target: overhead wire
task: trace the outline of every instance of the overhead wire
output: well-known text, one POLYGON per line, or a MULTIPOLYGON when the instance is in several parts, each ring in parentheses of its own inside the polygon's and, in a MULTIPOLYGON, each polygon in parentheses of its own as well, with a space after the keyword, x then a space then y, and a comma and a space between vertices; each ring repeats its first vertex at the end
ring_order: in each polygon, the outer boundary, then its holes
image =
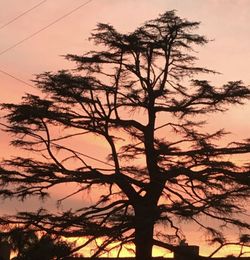
POLYGON ((58 18, 52 22, 47 25, 43 27, 37 31, 31 34, 25 38, 21 40, 9 47, 0 52, 0 56, 9 51, 18 46, 24 42, 32 38, 53 25, 57 23, 65 18, 88 4, 94 0, 89 0, 80 5, 63 15, 58 18))
POLYGON ((5 71, 1 69, 0 70, 1 73, 10 77, 26 85, 35 89, 36 89, 34 86, 26 81, 23 80, 5 71))
MULTIPOLYGON (((34 33, 33 33, 24 39, 11 46, 0 52, 0 56, 1 55, 12 49, 16 47, 22 43, 30 39, 46 29, 60 21, 70 15, 84 6, 88 4, 94 0, 89 0, 78 6, 72 10, 60 17, 49 24, 43 27, 34 33)), ((40 2, 36 5, 29 9, 5 24, 1 27, 0 28, 1 29, 5 27, 18 19, 36 8, 46 2, 48 0, 42 0, 44 1, 40 2)), ((17 77, 12 74, 1 69, 0 68, 0 72, 28 86, 36 89, 33 85, 17 77)))
POLYGON ((25 15, 37 8, 46 2, 48 0, 44 0, 40 2, 34 6, 20 14, 14 18, 10 20, 1 26, 0 25, 0 30, 4 29, 6 27, 14 22, 25 15))

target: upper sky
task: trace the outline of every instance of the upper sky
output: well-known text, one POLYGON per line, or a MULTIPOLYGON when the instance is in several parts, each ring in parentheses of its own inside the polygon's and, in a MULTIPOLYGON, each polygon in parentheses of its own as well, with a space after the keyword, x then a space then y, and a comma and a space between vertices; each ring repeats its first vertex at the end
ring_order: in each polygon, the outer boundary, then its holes
MULTIPOLYGON (((222 84, 230 80, 242 80, 248 85, 250 81, 250 76, 248 63, 250 59, 250 28, 249 24, 250 16, 250 0, 208 0, 204 1, 198 0, 125 0, 121 1, 113 0, 76 0, 72 1, 64 0, 28 0, 24 1, 14 0, 8 1, 0 1, 0 28, 19 15, 42 2, 39 6, 0 30, 0 83, 0 102, 18 101, 25 92, 37 93, 35 89, 4 74, 1 71, 8 73, 31 84, 30 80, 34 79, 34 75, 46 71, 68 68, 73 65, 64 61, 62 55, 69 53, 80 54, 91 49, 93 44, 88 41, 91 32, 98 22, 110 23, 123 32, 132 31, 146 20, 155 18, 167 10, 176 9, 178 15, 195 21, 202 21, 199 31, 213 41, 199 51, 200 64, 223 73, 210 79, 214 82, 222 84), (3 54, 5 50, 42 29, 64 15, 84 4, 86 4, 68 16, 3 54)), ((246 113, 250 111, 249 106, 242 113, 242 108, 230 114, 227 121, 230 128, 237 126, 236 132, 239 128, 246 133, 249 128, 246 124, 246 113)))

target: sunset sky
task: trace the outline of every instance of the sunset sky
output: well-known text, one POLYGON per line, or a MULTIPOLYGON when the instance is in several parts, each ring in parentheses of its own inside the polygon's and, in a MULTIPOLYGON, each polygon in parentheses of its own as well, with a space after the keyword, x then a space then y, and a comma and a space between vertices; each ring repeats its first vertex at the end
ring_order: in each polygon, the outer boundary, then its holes
MULTIPOLYGON (((7 23, 27 10, 39 4, 43 0, 1 0, 0 5, 0 103, 7 102, 18 102, 24 93, 38 94, 31 81, 35 75, 47 71, 54 71, 65 68, 71 68, 75 65, 65 61, 62 56, 69 53, 78 54, 91 50, 93 43, 89 42, 88 38, 98 22, 109 23, 122 32, 130 32, 147 20, 156 18, 160 14, 166 11, 175 9, 180 17, 202 22, 198 32, 205 35, 212 41, 206 46, 198 50, 199 64, 222 73, 218 75, 209 76, 210 81, 219 85, 231 80, 242 80, 246 85, 250 85, 250 25, 250 0, 89 0, 47 0, 33 10, 11 23, 7 23), (67 14, 73 10, 77 10, 58 21, 54 21, 67 14), (29 39, 24 40, 40 30, 42 31, 29 39), (54 24, 45 29, 47 25, 54 24), (23 42, 14 47, 16 43, 23 42)), ((212 118, 214 124, 211 128, 225 128, 233 133, 230 138, 234 141, 249 137, 250 129, 250 102, 243 107, 237 107, 232 109, 224 115, 220 114, 212 118)), ((9 148, 7 135, 0 132, 0 159, 10 154, 15 154, 14 148, 9 148)), ((20 209, 20 204, 13 202, 3 204, 0 212, 9 213, 20 209)), ((95 157, 99 155, 96 150, 102 151, 103 147, 87 143, 89 155, 95 157)), ((239 159, 243 162, 249 161, 250 156, 239 159)), ((199 241, 199 234, 197 230, 197 235, 193 242, 199 241)), ((32 208, 36 202, 34 200, 28 207, 32 208)), ((76 204, 81 202, 75 200, 76 204)), ((203 248, 203 253, 207 250, 203 248)))

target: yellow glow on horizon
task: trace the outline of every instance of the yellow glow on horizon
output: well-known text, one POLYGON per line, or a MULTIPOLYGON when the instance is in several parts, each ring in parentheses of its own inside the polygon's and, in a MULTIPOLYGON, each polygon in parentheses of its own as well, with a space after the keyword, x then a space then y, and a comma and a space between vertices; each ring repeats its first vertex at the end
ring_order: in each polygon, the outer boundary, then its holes
MULTIPOLYGON (((241 251, 241 247, 236 245, 230 245, 232 246, 227 246, 218 251, 213 257, 225 257, 229 255, 239 256, 237 255, 239 255, 241 251)), ((158 247, 154 246, 153 249, 153 254, 152 252, 153 257, 158 257, 173 258, 173 253, 172 253, 165 249, 158 247)), ((132 245, 128 245, 122 249, 119 255, 119 257, 133 257, 135 256, 133 252, 135 248, 134 245, 130 244, 132 245)), ((204 245, 200 245, 199 255, 207 257, 208 256, 217 248, 213 246, 204 245)), ((79 250, 79 254, 80 253, 85 257, 90 257, 93 253, 94 243, 91 244, 83 249, 79 250)), ((119 249, 114 249, 112 250, 107 252, 101 255, 101 257, 108 257, 113 258, 117 257, 119 249)), ((71 242, 76 241, 76 245, 79 246, 87 241, 87 239, 83 238, 80 238, 76 239, 65 239, 70 241, 71 242)), ((243 247, 242 252, 245 254, 242 256, 250 256, 250 249, 246 247, 243 247)), ((117 245, 119 244, 117 243, 111 243, 107 249, 111 249, 117 245)), ((97 238, 96 243, 100 246, 103 240, 102 238, 97 238)))

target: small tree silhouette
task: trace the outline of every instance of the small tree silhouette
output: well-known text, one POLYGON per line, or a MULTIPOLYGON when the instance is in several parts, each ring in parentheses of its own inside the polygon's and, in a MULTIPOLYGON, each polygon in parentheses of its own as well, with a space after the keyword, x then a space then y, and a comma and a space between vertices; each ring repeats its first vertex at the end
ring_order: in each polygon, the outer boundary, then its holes
MULTIPOLYGON (((229 155, 250 153, 250 140, 236 142, 223 146, 217 142, 227 133, 223 130, 206 133, 204 126, 204 115, 225 111, 233 104, 241 104, 250 97, 250 90, 240 81, 229 82, 220 87, 214 86, 206 80, 194 79, 215 71, 195 66, 196 59, 193 50, 197 46, 208 43, 205 37, 194 32, 200 23, 180 18, 172 11, 168 11, 154 20, 150 20, 131 33, 125 34, 120 33, 108 24, 98 24, 91 37, 98 49, 82 55, 66 55, 66 59, 77 63, 77 69, 72 71, 47 72, 37 76, 35 83, 43 93, 40 97, 28 93, 20 104, 3 104, 2 108, 8 110, 6 131, 16 136, 11 143, 18 148, 23 148, 41 156, 32 158, 19 157, 2 162, 1 175, 2 196, 24 199, 29 196, 45 197, 51 189, 65 183, 76 183, 79 187, 72 195, 99 188, 99 197, 92 203, 86 199, 81 208, 56 214, 41 210, 36 213, 24 212, 15 217, 9 217, 5 222, 26 222, 44 230, 71 237, 84 237, 88 240, 83 247, 100 238, 92 257, 98 256, 116 246, 119 250, 129 244, 135 244, 136 259, 147 260, 151 258, 153 244, 175 251, 174 242, 184 238, 180 225, 181 221, 189 221, 201 227, 203 231, 209 233, 214 241, 224 241, 222 230, 208 224, 211 219, 225 226, 233 226, 249 230, 250 225, 239 218, 244 210, 244 201, 249 194, 249 167, 243 167, 228 159, 229 155), (90 155, 82 140, 94 135, 100 137, 107 144, 109 151, 105 168, 86 162, 86 154, 90 155), (81 142, 81 150, 77 150, 74 141, 81 142)), ((61 199, 68 199, 70 195, 61 199)))
POLYGON ((11 249, 17 255, 11 260, 43 260, 62 259, 67 256, 72 255, 73 247, 75 247, 75 243, 65 241, 60 238, 53 235, 45 234, 40 234, 40 237, 35 230, 27 229, 20 227, 15 227, 7 231, 0 233, 1 241, 6 241, 10 245, 11 249))

